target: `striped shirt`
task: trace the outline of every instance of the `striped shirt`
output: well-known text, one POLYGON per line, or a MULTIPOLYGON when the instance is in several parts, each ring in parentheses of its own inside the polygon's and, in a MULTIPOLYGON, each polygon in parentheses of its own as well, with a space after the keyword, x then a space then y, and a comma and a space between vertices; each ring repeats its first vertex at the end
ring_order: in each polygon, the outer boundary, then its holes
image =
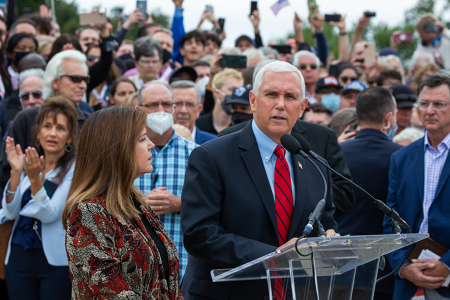
MULTIPOLYGON (((192 150, 198 145, 181 137, 174 133, 168 143, 158 151, 156 147, 151 150, 152 156, 152 163, 153 169, 152 173, 145 174, 141 176, 134 181, 135 186, 142 192, 146 194, 158 187, 166 187, 167 191, 171 193, 177 197, 181 197, 182 189, 189 156, 192 150)), ((174 242, 177 248, 179 256, 180 282, 184 274, 187 265, 188 255, 183 245, 183 241, 180 223, 180 213, 169 213, 171 214, 160 215, 159 217, 164 228, 174 242)))
POLYGON ((443 168, 449 152, 450 144, 450 134, 447 135, 438 146, 438 150, 437 150, 431 146, 428 139, 427 134, 425 134, 424 151, 425 152, 424 163, 425 170, 424 183, 423 215, 424 216, 423 221, 420 227, 419 233, 428 233, 428 215, 429 209, 435 199, 435 195, 436 191, 443 168))

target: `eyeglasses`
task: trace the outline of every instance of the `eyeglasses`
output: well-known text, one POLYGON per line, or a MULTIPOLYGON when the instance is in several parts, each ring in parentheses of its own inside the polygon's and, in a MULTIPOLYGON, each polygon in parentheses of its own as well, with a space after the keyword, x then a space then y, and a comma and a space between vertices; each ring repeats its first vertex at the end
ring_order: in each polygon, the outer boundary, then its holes
POLYGON ((102 56, 88 55, 86 56, 87 60, 87 61, 92 62, 96 60, 96 59, 100 59, 101 57, 102 56))
POLYGON ((187 109, 194 109, 196 106, 197 105, 189 102, 184 103, 182 102, 175 102, 174 105, 176 108, 180 109, 184 106, 186 106, 187 109))
POLYGON ((164 102, 160 103, 151 103, 143 105, 140 105, 141 108, 145 107, 146 108, 149 110, 154 111, 156 111, 160 105, 162 106, 165 111, 172 111, 174 104, 170 102, 164 102))
POLYGON ((310 66, 311 69, 314 70, 318 67, 317 66, 316 64, 300 64, 299 67, 301 70, 304 70, 308 67, 306 66, 310 66))
POLYGON ((444 109, 450 102, 440 101, 435 101, 431 102, 426 100, 421 100, 415 106, 421 110, 427 110, 430 104, 431 104, 434 110, 436 111, 440 111, 444 109))
POLYGON ((342 76, 341 79, 343 82, 348 82, 350 79, 350 81, 354 81, 358 79, 359 78, 355 77, 342 76))
POLYGON ((160 61, 160 60, 140 60, 138 61, 141 65, 145 66, 152 65, 156 65, 161 62, 160 61))
POLYGON ((30 93, 28 92, 23 93, 18 97, 23 101, 28 101, 30 96, 31 96, 36 99, 40 99, 42 96, 43 95, 42 92, 38 91, 35 91, 30 93))
POLYGON ((83 81, 87 84, 88 84, 90 80, 90 76, 86 76, 72 75, 61 75, 60 78, 64 77, 68 77, 73 83, 79 83, 83 81))

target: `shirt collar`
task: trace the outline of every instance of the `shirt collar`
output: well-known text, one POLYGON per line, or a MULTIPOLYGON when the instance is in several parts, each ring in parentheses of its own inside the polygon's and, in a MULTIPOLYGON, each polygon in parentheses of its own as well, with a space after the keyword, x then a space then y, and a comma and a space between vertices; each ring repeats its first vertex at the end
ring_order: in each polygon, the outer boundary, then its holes
POLYGON ((198 127, 194 126, 194 128, 191 134, 192 137, 195 142, 196 134, 196 128, 198 127))
MULTIPOLYGON (((438 146, 438 150, 440 147, 441 146, 445 146, 448 150, 450 147, 450 132, 441 142, 438 146)), ((429 142, 427 134, 427 131, 425 131, 424 147, 424 151, 425 151, 431 147, 432 148, 431 144, 429 142)))
POLYGON ((276 147, 278 144, 276 143, 264 133, 262 132, 256 124, 254 120, 252 120, 252 129, 254 133, 259 150, 266 164, 270 160, 276 147))

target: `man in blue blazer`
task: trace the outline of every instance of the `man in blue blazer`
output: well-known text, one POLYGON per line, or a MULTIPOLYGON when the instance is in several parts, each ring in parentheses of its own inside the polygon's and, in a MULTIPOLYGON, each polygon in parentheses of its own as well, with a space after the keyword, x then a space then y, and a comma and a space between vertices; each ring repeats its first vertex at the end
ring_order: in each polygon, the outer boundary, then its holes
MULTIPOLYGON (((313 165, 299 155, 286 152, 283 172, 287 173, 284 183, 291 182, 289 192, 285 191, 293 197, 293 209, 288 227, 279 226, 279 192, 277 180, 277 164, 281 159, 274 150, 279 149, 281 135, 290 133, 307 104, 303 78, 297 68, 287 63, 278 61, 267 64, 258 72, 250 99, 254 120, 250 122, 240 131, 206 143, 192 152, 188 164, 182 195, 181 223, 185 246, 189 254, 188 266, 182 284, 183 295, 186 300, 227 299, 233 300, 272 299, 268 294, 267 281, 258 280, 218 283, 212 283, 210 270, 236 267, 275 251, 279 248, 294 243, 297 237, 301 236, 309 215, 323 196, 324 186, 320 175, 313 165), (279 242, 283 229, 285 234, 284 243, 279 242)), ((333 218, 334 206, 332 202, 332 189, 329 183, 327 191, 326 203, 322 223, 327 231, 327 236, 335 236, 336 224, 333 218)), ((320 165, 319 167, 330 183, 332 179, 329 171, 320 165)), ((316 230, 310 236, 317 236, 316 230)))
MULTIPOLYGON (((389 173, 389 191, 387 204, 398 212, 410 226, 413 232, 428 233, 433 240, 450 249, 450 160, 448 156, 450 145, 450 75, 440 72, 428 76, 420 82, 418 90, 419 94, 418 106, 420 110, 420 116, 426 131, 425 137, 396 152, 392 155, 389 173)), ((420 286, 424 288, 425 299, 450 299, 450 289, 441 287, 445 279, 450 273, 450 250, 438 260, 419 260, 407 261, 396 275, 394 299, 411 299, 420 286)), ((389 260, 393 268, 397 267, 406 255, 407 249, 402 249, 388 255, 389 260)), ((391 233, 390 223, 385 217, 384 226, 384 233, 391 233)))
POLYGON ((216 138, 218 136, 201 130, 195 125, 196 120, 203 108, 201 100, 201 95, 198 87, 194 82, 187 80, 179 80, 171 83, 174 99, 174 114, 173 112, 174 123, 187 127, 191 132, 192 137, 196 143, 200 145, 208 141, 216 138))

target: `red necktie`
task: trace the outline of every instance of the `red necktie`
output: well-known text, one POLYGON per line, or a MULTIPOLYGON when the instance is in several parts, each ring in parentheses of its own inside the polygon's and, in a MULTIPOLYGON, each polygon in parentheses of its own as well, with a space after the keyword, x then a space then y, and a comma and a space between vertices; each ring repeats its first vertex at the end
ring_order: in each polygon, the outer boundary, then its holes
MULTIPOLYGON (((293 204, 293 197, 291 185, 291 179, 288 164, 285 157, 285 149, 281 146, 278 145, 274 151, 274 153, 277 157, 275 165, 274 180, 275 202, 275 206, 277 218, 278 238, 280 246, 286 243, 290 224, 294 207, 293 204)), ((283 286, 283 281, 281 278, 277 278, 274 285, 275 297, 276 299, 281 300, 285 298, 283 286)))

